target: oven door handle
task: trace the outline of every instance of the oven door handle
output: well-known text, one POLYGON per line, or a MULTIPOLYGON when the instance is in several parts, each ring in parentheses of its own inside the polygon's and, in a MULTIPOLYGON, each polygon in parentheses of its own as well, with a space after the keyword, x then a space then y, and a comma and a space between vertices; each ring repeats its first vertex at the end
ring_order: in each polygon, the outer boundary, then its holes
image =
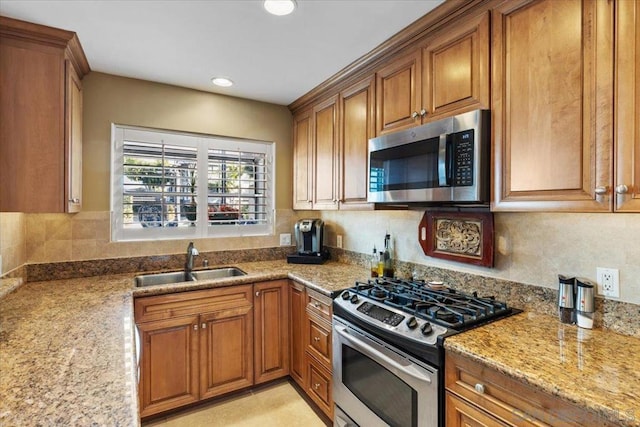
POLYGON ((403 364, 397 361, 383 353, 378 351, 369 344, 349 334, 347 328, 340 326, 334 326, 334 330, 345 340, 349 342, 354 347, 366 353, 373 358, 377 358, 381 359, 386 363, 414 378, 419 381, 423 381, 430 384, 432 382, 430 377, 424 375, 410 364, 403 364))

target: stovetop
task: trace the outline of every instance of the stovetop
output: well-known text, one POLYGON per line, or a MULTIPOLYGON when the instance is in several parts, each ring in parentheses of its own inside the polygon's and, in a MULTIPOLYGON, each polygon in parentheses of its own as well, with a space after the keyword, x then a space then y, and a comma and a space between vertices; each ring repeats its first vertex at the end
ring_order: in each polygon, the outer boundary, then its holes
POLYGON ((370 280, 366 283, 356 282, 355 286, 347 291, 355 294, 365 296, 373 300, 398 309, 414 316, 458 331, 467 329, 472 326, 509 313, 510 309, 506 303, 496 300, 494 296, 480 296, 476 293, 468 294, 446 287, 439 289, 433 289, 423 281, 412 281, 383 278, 370 280))
POLYGON ((506 303, 497 300, 492 296, 479 295, 475 292, 471 294, 461 292, 449 287, 434 289, 424 282, 385 278, 378 278, 363 282, 356 282, 354 286, 340 293, 333 301, 334 315, 350 322, 360 328, 404 348, 410 346, 414 354, 423 354, 431 348, 441 348, 445 337, 512 314, 519 311, 508 307, 506 303))

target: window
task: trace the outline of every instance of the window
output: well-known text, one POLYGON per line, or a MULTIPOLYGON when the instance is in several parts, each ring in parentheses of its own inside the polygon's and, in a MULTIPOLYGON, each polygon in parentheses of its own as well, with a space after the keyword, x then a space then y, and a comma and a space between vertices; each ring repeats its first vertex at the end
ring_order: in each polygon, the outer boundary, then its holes
POLYGON ((111 189, 112 241, 133 240, 195 238, 273 234, 274 172, 273 143, 199 135, 113 125, 112 130, 113 147, 111 189))

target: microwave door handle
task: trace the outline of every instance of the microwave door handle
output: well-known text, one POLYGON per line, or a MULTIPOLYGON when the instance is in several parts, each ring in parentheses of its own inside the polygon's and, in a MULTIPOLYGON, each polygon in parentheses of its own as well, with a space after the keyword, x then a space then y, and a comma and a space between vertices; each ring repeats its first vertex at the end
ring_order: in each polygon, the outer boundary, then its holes
POLYGON ((355 348, 368 355, 373 359, 377 358, 394 367, 400 371, 410 376, 419 381, 422 381, 430 384, 432 379, 416 371, 415 367, 409 364, 402 364, 379 351, 367 343, 349 334, 347 329, 341 326, 335 326, 334 329, 341 337, 355 348))
POLYGON ((447 135, 442 133, 439 137, 438 162, 438 187, 444 187, 449 185, 449 157, 447 139, 447 135))

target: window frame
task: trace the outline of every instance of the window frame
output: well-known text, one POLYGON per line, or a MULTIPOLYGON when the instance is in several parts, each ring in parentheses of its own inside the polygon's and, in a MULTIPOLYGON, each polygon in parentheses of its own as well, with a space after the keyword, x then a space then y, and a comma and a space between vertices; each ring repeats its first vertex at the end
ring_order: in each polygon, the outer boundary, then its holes
POLYGON ((200 134, 111 123, 111 175, 110 179, 111 241, 141 241, 255 236, 275 235, 275 143, 271 142, 212 135, 200 134), (198 206, 205 206, 205 209, 198 209, 194 226, 131 228, 125 227, 124 214, 124 141, 131 141, 155 144, 170 144, 174 146, 197 147, 196 165, 196 189, 205 189, 205 191, 197 191, 196 201, 198 206), (209 149, 249 152, 265 154, 266 183, 265 196, 265 222, 261 224, 250 224, 239 222, 235 224, 209 225, 209 214, 208 210, 209 200, 208 181, 209 149))

